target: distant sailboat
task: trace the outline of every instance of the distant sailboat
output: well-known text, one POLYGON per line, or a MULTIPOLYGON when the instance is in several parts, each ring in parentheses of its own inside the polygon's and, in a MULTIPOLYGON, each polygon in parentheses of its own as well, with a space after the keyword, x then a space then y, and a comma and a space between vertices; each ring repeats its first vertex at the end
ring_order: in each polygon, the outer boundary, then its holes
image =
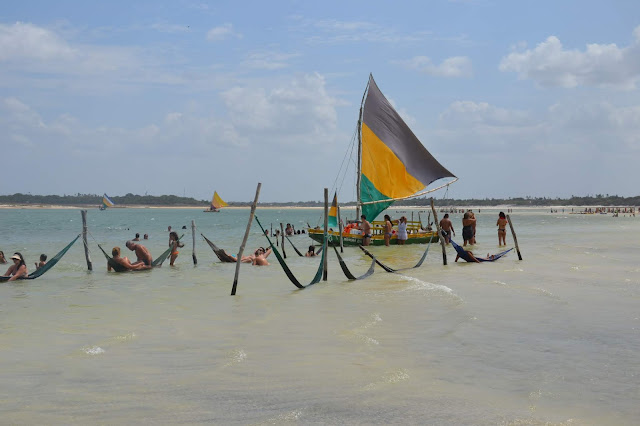
POLYGON ((115 205, 115 203, 108 197, 106 193, 103 195, 102 204, 99 208, 101 210, 105 210, 109 207, 114 207, 115 205))
MULTIPOLYGON (((360 219, 360 211, 372 223, 371 245, 384 245, 383 222, 374 222, 377 216, 396 201, 414 198, 436 190, 452 183, 458 179, 436 160, 422 144, 385 97, 376 84, 372 76, 370 76, 361 108, 358 124, 358 164, 356 189, 357 193, 356 219, 360 219), (426 189, 430 184, 442 178, 453 179, 435 189, 426 189)), ((407 228, 409 232, 407 244, 418 243, 427 243, 432 240, 437 241, 438 237, 437 233, 423 230, 420 222, 409 221, 407 228)), ((355 224, 346 227, 343 233, 344 245, 358 245, 363 243, 363 235, 356 229, 351 229, 355 224)), ((309 229, 309 237, 321 243, 324 238, 324 231, 320 229, 309 229)), ((336 244, 339 239, 339 232, 334 229, 328 233, 331 237, 330 244, 336 244)))
POLYGON ((204 212, 219 212, 221 208, 226 207, 229 205, 224 201, 221 198, 217 193, 215 190, 214 193, 209 209, 204 210, 204 212))

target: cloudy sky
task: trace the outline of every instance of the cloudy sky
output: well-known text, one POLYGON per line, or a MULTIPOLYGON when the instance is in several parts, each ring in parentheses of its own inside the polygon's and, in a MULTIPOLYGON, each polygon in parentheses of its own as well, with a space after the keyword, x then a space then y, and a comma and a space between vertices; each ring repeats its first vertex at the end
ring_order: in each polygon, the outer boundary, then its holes
POLYGON ((258 182, 262 182, 261 201, 293 201, 322 200, 323 188, 339 188, 341 200, 355 199, 351 178, 338 178, 355 130, 360 101, 370 73, 428 150, 460 179, 450 189, 447 198, 541 196, 556 197, 603 194, 636 195, 640 154, 640 2, 635 0, 579 1, 420 0, 414 1, 240 1, 28 1, 4 1, 0 6, 0 149, 3 167, 0 194, 26 193, 39 194, 176 194, 208 200, 216 189, 226 201, 251 201, 258 182))

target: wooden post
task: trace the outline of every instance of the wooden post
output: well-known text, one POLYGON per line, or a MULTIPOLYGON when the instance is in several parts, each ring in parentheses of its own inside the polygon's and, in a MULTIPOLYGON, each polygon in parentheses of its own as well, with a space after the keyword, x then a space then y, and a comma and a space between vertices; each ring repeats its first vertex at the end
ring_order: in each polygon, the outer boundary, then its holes
POLYGON ((285 235, 283 225, 284 224, 280 223, 281 235, 282 244, 281 247, 283 255, 283 256, 285 259, 287 258, 285 248, 285 235))
MULTIPOLYGON (((329 201, 328 188, 324 188, 324 235, 323 242, 328 236, 328 221, 329 205, 329 201)), ((324 253, 323 270, 323 281, 327 281, 328 269, 328 258, 327 253, 324 253)), ((326 250, 328 251, 328 241, 326 241, 326 246, 327 246, 326 250)))
POLYGON ((86 218, 87 214, 87 210, 81 210, 81 214, 83 227, 83 231, 82 231, 84 247, 85 254, 87 265, 89 271, 92 271, 92 263, 89 252, 87 240, 87 233, 88 231, 86 218))
POLYGON ((447 260, 446 249, 444 239, 442 235, 438 219, 434 204, 433 198, 431 198, 431 206, 434 217, 434 222, 435 222, 438 235, 440 243, 441 243, 443 258, 443 265, 447 265, 447 260))
POLYGON ((251 208, 249 220, 247 226, 243 240, 238 252, 237 257, 238 261, 237 261, 234 279, 232 290, 231 294, 232 296, 236 294, 239 272, 240 267, 242 262, 240 261, 242 257, 250 231, 253 218, 254 217, 257 204, 261 187, 261 183, 258 183, 254 201, 251 208))
POLYGON ((337 206, 337 217, 339 230, 340 238, 339 236, 340 248, 342 254, 343 252, 343 225, 341 219, 340 208, 341 207, 337 206))
POLYGON ((191 224, 192 226, 192 233, 193 247, 192 254, 193 264, 197 266, 196 247, 196 231, 195 220, 192 220, 191 224))
POLYGON ((510 218, 510 215, 506 215, 512 234, 514 241, 519 260, 522 260, 522 257, 519 248, 516 235, 510 218))

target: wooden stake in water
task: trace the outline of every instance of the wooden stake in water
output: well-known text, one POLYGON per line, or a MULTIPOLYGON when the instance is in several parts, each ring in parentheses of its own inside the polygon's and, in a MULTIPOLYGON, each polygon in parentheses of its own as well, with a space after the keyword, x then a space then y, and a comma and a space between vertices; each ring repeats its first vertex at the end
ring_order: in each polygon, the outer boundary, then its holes
POLYGON ((282 248, 281 246, 283 256, 285 259, 287 258, 285 248, 285 235, 283 225, 284 224, 280 223, 281 234, 282 244, 282 248))
POLYGON ((434 202, 432 197, 431 200, 431 206, 434 217, 434 221, 436 225, 438 235, 440 243, 441 243, 443 258, 443 265, 447 265, 447 259, 445 243, 444 239, 442 235, 437 215, 434 205, 434 202))
POLYGON ((510 215, 506 215, 512 234, 513 237, 516 250, 519 260, 522 260, 522 257, 519 248, 516 235, 510 217, 510 215))
POLYGON ((87 241, 87 233, 88 231, 86 218, 87 214, 87 210, 81 210, 81 214, 83 227, 83 233, 82 231, 83 238, 84 248, 87 265, 89 271, 92 271, 92 263, 89 252, 87 241))
POLYGON ((258 183, 254 201, 251 208, 249 220, 247 226, 243 240, 238 252, 237 256, 237 260, 236 268, 232 290, 231 294, 232 296, 236 294, 239 272, 242 256, 244 251, 251 227, 252 221, 254 217, 257 204, 261 187, 261 183, 258 183))
POLYGON ((195 220, 192 220, 191 224, 192 228, 192 233, 193 247, 192 254, 193 264, 197 266, 196 247, 196 231, 195 220))
MULTIPOLYGON (((328 204, 329 206, 328 196, 329 198, 328 192, 328 188, 324 188, 324 202, 325 200, 324 209, 324 235, 323 242, 326 237, 327 239, 328 231, 328 217, 329 209, 328 204)), ((328 257, 325 251, 323 258, 324 258, 323 265, 323 281, 327 281, 328 269, 328 257)), ((325 242, 326 246, 328 251, 328 242, 325 242)))

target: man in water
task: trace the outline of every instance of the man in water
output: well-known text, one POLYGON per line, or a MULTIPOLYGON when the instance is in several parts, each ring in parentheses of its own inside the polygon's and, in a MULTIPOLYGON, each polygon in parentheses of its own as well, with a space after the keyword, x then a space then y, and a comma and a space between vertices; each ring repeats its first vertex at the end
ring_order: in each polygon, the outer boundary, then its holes
POLYGON ((361 223, 359 227, 363 234, 363 246, 367 246, 370 244, 371 236, 371 224, 366 220, 366 216, 365 215, 361 215, 361 223))
POLYGON ((448 244, 450 243, 452 232, 454 236, 455 235, 455 231, 454 229, 448 213, 446 213, 443 218, 440 222, 440 227, 446 243, 448 244))
POLYGON ((131 264, 127 257, 121 257, 121 252, 119 247, 114 247, 112 250, 112 260, 108 262, 107 267, 108 271, 112 271, 113 267, 110 262, 114 263, 118 265, 127 270, 139 270, 150 269, 151 267, 150 265, 148 266, 141 263, 131 264))
POLYGON ((267 258, 271 253, 272 252, 271 248, 265 250, 262 246, 255 251, 254 256, 252 261, 252 265, 261 266, 268 266, 269 264, 267 260, 267 258))
POLYGON ((132 241, 126 241, 126 247, 131 250, 135 252, 137 257, 137 261, 131 264, 134 266, 139 264, 143 264, 147 266, 152 266, 152 257, 150 253, 147 248, 140 244, 138 244, 132 241))

